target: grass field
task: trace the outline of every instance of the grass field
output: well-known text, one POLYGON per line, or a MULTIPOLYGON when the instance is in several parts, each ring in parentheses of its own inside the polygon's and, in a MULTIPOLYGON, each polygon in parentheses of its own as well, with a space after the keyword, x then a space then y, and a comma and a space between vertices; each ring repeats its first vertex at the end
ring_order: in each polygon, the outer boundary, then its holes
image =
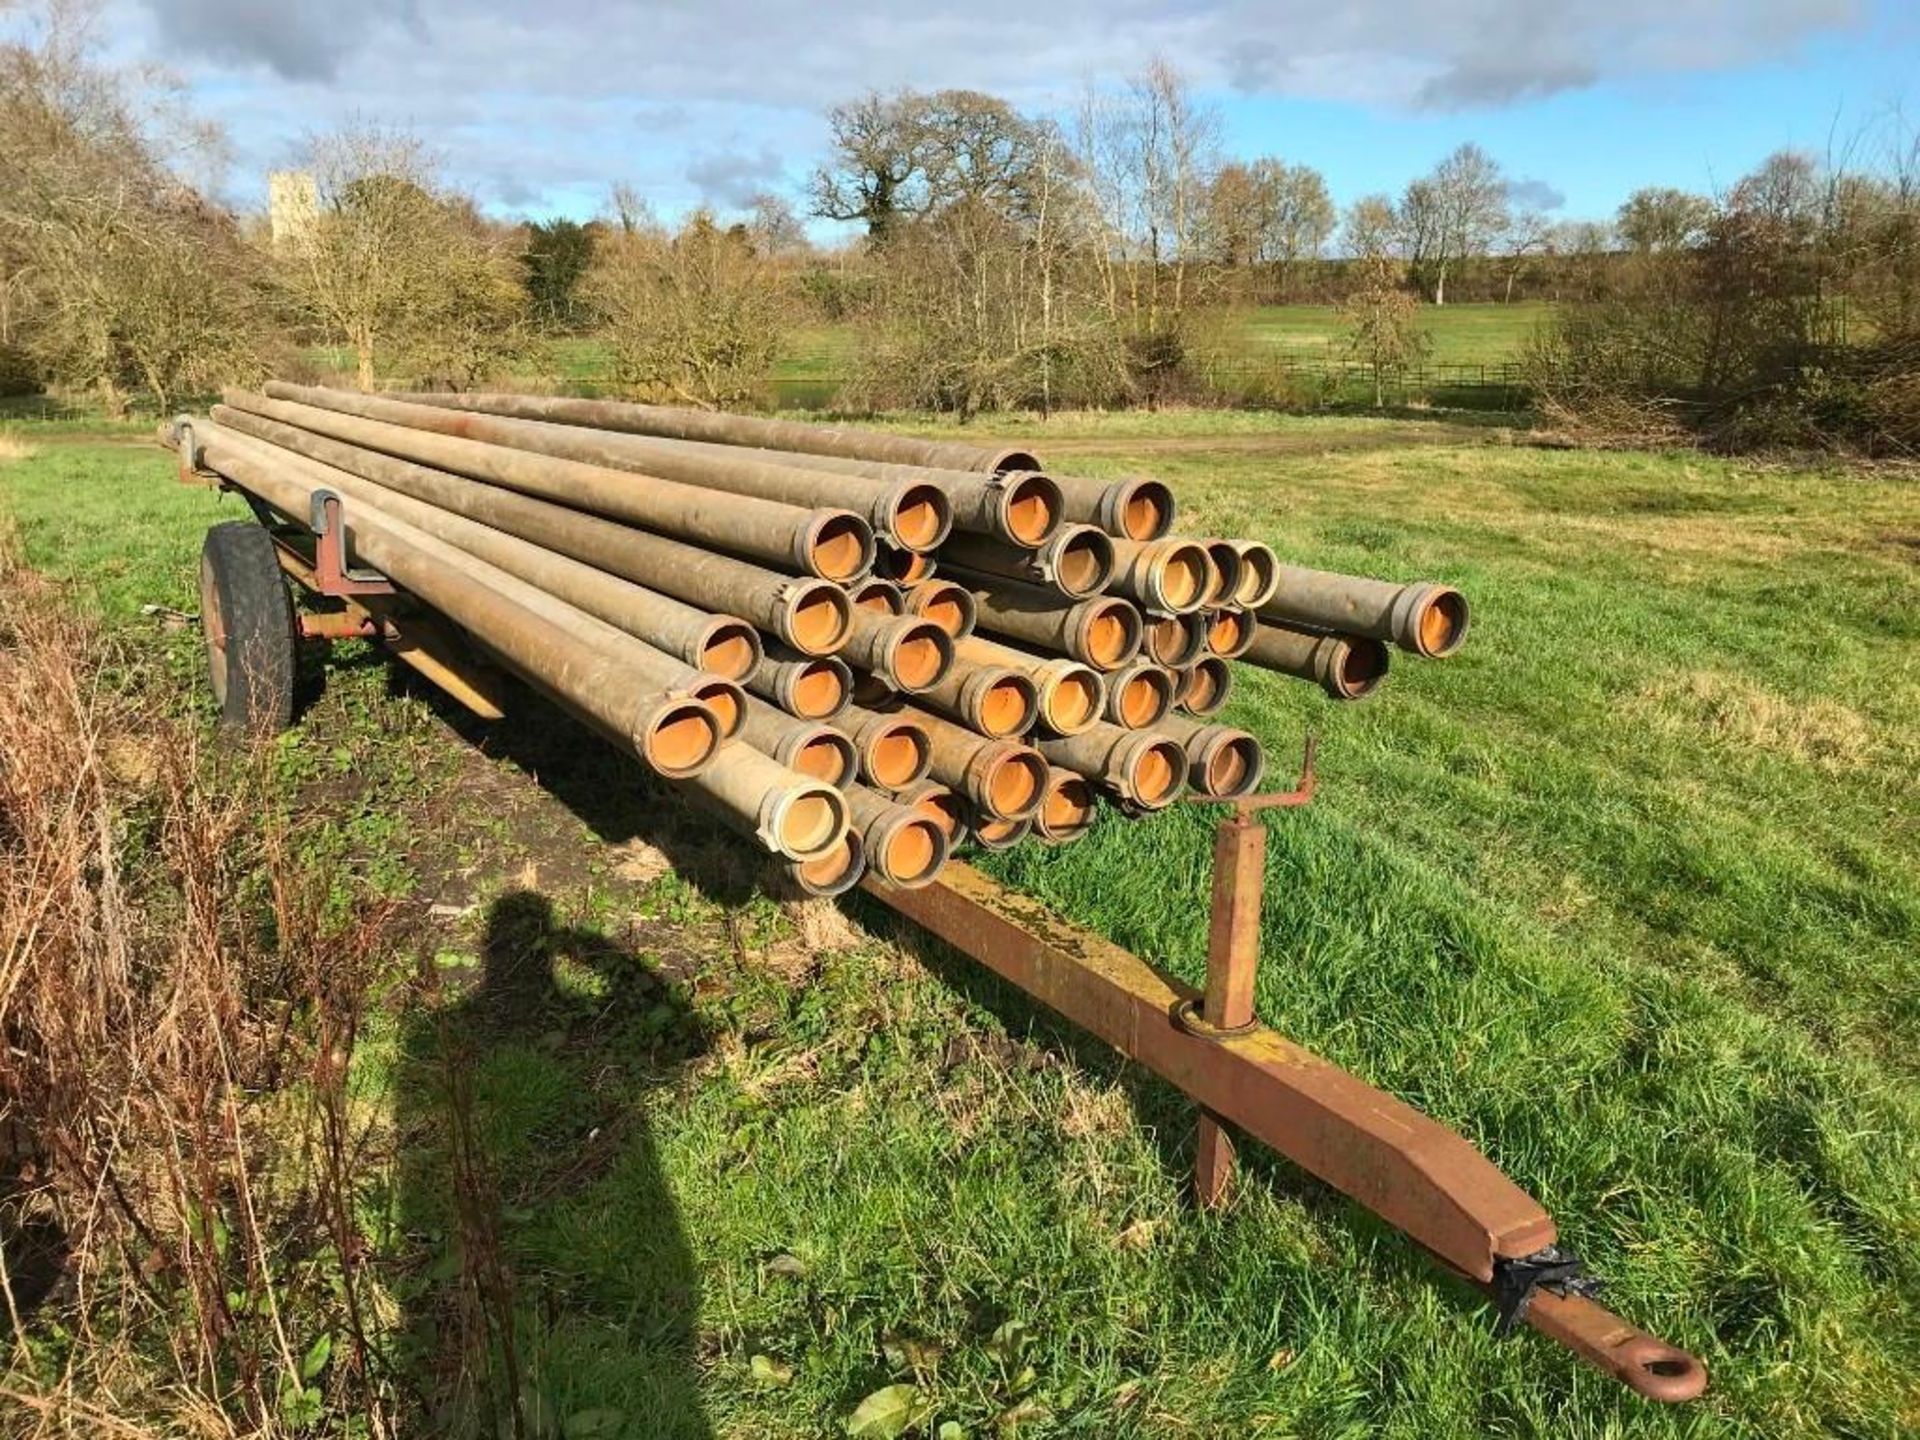
MULTIPOLYGON (((1432 343, 1427 360, 1437 366, 1501 366, 1518 360, 1526 343, 1553 308, 1542 301, 1511 304, 1459 304, 1421 309, 1421 322, 1432 343)), ((1256 357, 1275 351, 1305 367, 1344 361, 1339 337, 1343 327, 1337 308, 1326 304, 1252 307, 1238 316, 1227 344, 1256 357)), ((851 374, 855 333, 849 325, 814 324, 795 329, 774 372, 775 388, 785 405, 810 407, 829 403, 833 390, 851 374)), ((606 343, 593 337, 569 337, 550 341, 546 363, 556 379, 573 387, 604 383, 610 364, 606 343)), ((344 350, 315 348, 313 358, 343 371, 350 368, 350 357, 344 350)))
MULTIPOLYGON (((1535 1336, 1496 1342, 1486 1308, 1358 1210, 1279 1163, 1256 1160, 1226 1213, 1203 1217, 1184 1204, 1191 1118, 1176 1098, 872 909, 784 908, 757 894, 736 856, 568 723, 537 706, 487 731, 349 646, 279 758, 289 788, 323 807, 342 882, 408 898, 420 913, 427 980, 395 991, 355 1058, 359 1097, 387 1128, 363 1202, 405 1375, 433 1396, 452 1368, 445 1056, 470 1068, 536 1410, 569 1435, 823 1436, 887 1383, 917 1384, 925 1436, 1902 1436, 1920 1426, 1920 501, 1910 478, 1669 456, 1528 450, 1458 425, 1193 414, 1005 424, 1089 474, 1149 469, 1175 483, 1198 531, 1258 534, 1307 564, 1457 582, 1475 602, 1475 638, 1456 661, 1401 664, 1375 700, 1340 709, 1301 684, 1249 671, 1227 718, 1260 733, 1284 773, 1309 727, 1321 735, 1321 798, 1271 822, 1261 1015, 1293 1037, 1461 1129, 1552 1210, 1621 1313, 1706 1358, 1714 1389, 1688 1410, 1652 1409, 1535 1336)), ((15 432, 0 487, 32 562, 144 647, 140 680, 178 706, 203 708, 196 638, 140 616, 142 601, 189 609, 200 532, 239 507, 175 485, 159 452, 15 432)), ((1187 807, 1142 826, 1109 817, 1078 846, 992 858, 988 869, 1189 979, 1203 971, 1208 815, 1187 807)))

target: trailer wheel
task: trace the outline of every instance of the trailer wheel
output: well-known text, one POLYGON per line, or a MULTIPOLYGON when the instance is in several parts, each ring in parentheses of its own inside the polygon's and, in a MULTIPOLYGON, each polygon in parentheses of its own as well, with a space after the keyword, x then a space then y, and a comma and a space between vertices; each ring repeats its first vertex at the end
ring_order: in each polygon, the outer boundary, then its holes
POLYGON ((206 534, 200 565, 200 609, 208 656, 209 676, 223 732, 256 736, 270 734, 286 728, 291 720, 295 663, 294 618, 289 592, 270 536, 259 524, 235 521, 215 525, 206 534))

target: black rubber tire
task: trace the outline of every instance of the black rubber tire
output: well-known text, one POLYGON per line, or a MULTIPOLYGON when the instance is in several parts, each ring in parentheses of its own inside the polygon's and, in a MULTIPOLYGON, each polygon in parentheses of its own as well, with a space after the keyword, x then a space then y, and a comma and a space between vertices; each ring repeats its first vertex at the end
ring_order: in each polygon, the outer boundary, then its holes
POLYGON ((209 678, 219 710, 219 729, 232 736, 258 737, 282 731, 291 723, 295 666, 295 625, 291 597, 270 535, 257 523, 235 521, 215 525, 206 534, 200 565, 201 619, 208 652, 209 678))

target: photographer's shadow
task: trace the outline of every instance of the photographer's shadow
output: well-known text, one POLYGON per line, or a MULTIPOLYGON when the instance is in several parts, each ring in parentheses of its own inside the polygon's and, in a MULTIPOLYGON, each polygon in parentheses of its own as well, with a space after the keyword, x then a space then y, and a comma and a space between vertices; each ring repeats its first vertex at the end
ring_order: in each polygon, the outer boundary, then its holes
POLYGON ((477 968, 458 954, 436 956, 405 1040, 399 1075, 400 1156, 396 1213, 418 1264, 395 1288, 409 1306, 402 1368, 414 1383, 424 1429, 439 1435, 556 1434, 698 1440, 711 1436, 695 1361, 700 1294, 695 1266, 650 1130, 648 1108, 664 1100, 680 1067, 702 1052, 706 1041, 686 1004, 648 958, 597 930, 561 924, 547 896, 522 888, 502 893, 489 907, 477 968))

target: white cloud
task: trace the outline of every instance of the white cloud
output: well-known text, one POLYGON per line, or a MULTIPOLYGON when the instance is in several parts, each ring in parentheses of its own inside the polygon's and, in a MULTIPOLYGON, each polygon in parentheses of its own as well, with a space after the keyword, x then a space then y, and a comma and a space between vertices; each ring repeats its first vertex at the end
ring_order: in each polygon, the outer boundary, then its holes
POLYGON ((504 201, 508 170, 541 176, 542 192, 523 206, 620 179, 656 182, 683 201, 704 193, 720 200, 782 169, 803 170, 824 135, 821 111, 868 88, 961 86, 991 90, 1030 108, 1061 106, 1089 76, 1113 77, 1164 53, 1206 88, 1420 110, 1502 105, 1616 78, 1731 67, 1789 54, 1811 37, 1859 21, 1857 0, 1679 0, 1429 0, 1419 6, 1364 0, 1333 6, 1301 0, 1052 0, 975 0, 938 9, 891 0, 779 6, 760 0, 667 0, 646 4, 570 0, 327 0, 113 0, 109 22, 123 44, 184 71, 205 104, 231 125, 242 165, 260 168, 281 158, 294 136, 355 113, 418 126, 446 155, 454 173, 504 201))

